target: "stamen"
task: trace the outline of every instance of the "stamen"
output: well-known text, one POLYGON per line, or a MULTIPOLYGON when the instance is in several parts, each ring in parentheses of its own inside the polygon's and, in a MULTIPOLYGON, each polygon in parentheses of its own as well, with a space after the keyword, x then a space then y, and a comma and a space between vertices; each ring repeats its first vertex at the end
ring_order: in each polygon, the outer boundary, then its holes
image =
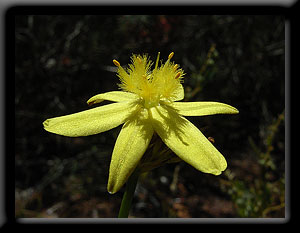
POLYGON ((174 71, 176 71, 178 67, 178 65, 176 63, 173 68, 174 71))
POLYGON ((137 57, 137 62, 138 60, 139 64, 142 64, 142 61, 140 57, 137 57))
POLYGON ((120 63, 118 61, 114 59, 113 62, 117 67, 120 67, 120 63))
POLYGON ((174 52, 171 52, 168 57, 169 61, 174 55, 174 52))
POLYGON ((160 55, 160 52, 158 52, 158 53, 155 65, 155 69, 153 70, 156 70, 158 66, 159 59, 160 55))
POLYGON ((175 79, 178 79, 180 77, 181 73, 179 72, 178 72, 175 77, 175 79))

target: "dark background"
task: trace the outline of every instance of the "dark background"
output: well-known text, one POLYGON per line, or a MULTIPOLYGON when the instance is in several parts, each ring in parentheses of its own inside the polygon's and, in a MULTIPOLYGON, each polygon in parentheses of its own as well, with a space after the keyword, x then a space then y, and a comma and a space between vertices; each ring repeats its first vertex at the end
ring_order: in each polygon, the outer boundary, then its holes
POLYGON ((117 217, 124 188, 112 196, 106 190, 111 152, 121 127, 93 136, 74 138, 63 137, 46 132, 41 123, 48 118, 69 114, 88 109, 86 102, 93 95, 118 89, 118 81, 112 60, 116 59, 123 65, 129 64, 132 53, 148 53, 154 61, 159 51, 164 62, 171 51, 175 53, 173 60, 183 68, 186 74, 184 81, 185 101, 217 101, 232 105, 241 112, 237 115, 218 115, 202 117, 188 117, 206 136, 215 138, 214 144, 226 158, 228 167, 222 175, 216 176, 202 173, 185 163, 169 164, 156 169, 141 177, 133 202, 131 217, 178 217, 182 218, 197 217, 285 217, 285 30, 285 17, 280 15, 115 15, 20 15, 15 18, 15 217, 100 217, 117 217))

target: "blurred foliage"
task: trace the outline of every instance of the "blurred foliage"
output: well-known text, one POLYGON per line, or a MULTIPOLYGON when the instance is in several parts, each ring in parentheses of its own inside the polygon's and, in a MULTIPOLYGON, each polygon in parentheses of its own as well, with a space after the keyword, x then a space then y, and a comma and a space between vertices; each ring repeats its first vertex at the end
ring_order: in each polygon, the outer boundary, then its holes
POLYGON ((241 111, 238 115, 222 115, 188 118, 208 137, 213 137, 216 146, 227 159, 228 167, 225 173, 217 177, 197 171, 185 163, 169 164, 151 171, 141 178, 137 189, 131 216, 136 217, 284 217, 285 175, 285 130, 284 126, 285 90, 284 58, 285 54, 285 27, 284 16, 194 15, 185 16, 145 15, 85 15, 51 15, 20 15, 15 18, 15 137, 16 217, 116 217, 121 200, 123 190, 114 195, 107 194, 106 187, 111 153, 120 127, 98 135, 78 138, 69 138, 51 134, 43 130, 42 123, 47 118, 64 115, 88 109, 86 102, 92 95, 117 89, 117 78, 112 60, 117 59, 122 65, 129 64, 131 53, 148 53, 154 61, 159 50, 162 59, 166 59, 171 50, 175 52, 174 59, 186 72, 184 83, 186 101, 217 101, 230 104, 241 111))
MULTIPOLYGON (((278 150, 277 146, 282 147, 281 141, 275 140, 276 133, 283 126, 284 112, 278 116, 278 117, 267 129, 265 132, 264 148, 258 148, 251 137, 249 137, 249 142, 253 150, 257 156, 257 169, 259 171, 255 179, 248 183, 244 180, 236 178, 234 173, 227 169, 225 173, 228 179, 223 181, 223 185, 227 186, 227 191, 231 196, 236 206, 237 214, 241 217, 277 217, 284 216, 285 198, 285 176, 284 163, 282 158, 279 158, 280 163, 279 164, 275 157, 272 153, 274 149, 278 150)), ((281 153, 279 156, 283 156, 281 153)))

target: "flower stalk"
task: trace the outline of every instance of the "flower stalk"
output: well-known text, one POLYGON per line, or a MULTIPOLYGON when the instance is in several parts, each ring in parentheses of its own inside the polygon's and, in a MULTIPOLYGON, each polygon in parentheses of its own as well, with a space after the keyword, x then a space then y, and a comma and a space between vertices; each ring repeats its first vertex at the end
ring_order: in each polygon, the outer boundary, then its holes
POLYGON ((139 172, 137 168, 131 175, 128 179, 126 186, 125 192, 123 195, 123 196, 119 212, 118 217, 119 218, 128 218, 129 213, 131 208, 132 201, 140 173, 139 172))

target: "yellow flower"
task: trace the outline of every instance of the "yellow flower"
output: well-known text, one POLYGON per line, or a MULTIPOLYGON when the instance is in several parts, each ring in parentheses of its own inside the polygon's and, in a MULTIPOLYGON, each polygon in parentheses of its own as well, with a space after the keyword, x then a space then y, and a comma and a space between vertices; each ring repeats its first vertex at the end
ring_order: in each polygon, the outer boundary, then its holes
POLYGON ((218 114, 236 114, 239 110, 229 105, 216 102, 175 102, 184 99, 184 90, 181 83, 185 72, 178 65, 170 61, 174 54, 173 51, 169 56, 167 61, 159 67, 159 53, 154 68, 151 72, 152 61, 145 55, 135 55, 131 56, 132 64, 127 68, 123 68, 117 60, 112 61, 118 68, 117 74, 121 81, 119 85, 122 91, 113 91, 97 95, 86 101, 90 105, 99 103, 105 100, 117 102, 69 115, 48 119, 43 123, 45 130, 57 134, 71 137, 86 136, 100 133, 124 124, 116 141, 111 160, 109 172, 108 191, 113 194, 120 189, 137 166, 148 146, 155 131, 165 144, 180 158, 202 172, 218 175, 227 168, 227 164, 225 158, 195 126, 183 116, 200 116, 218 114))

